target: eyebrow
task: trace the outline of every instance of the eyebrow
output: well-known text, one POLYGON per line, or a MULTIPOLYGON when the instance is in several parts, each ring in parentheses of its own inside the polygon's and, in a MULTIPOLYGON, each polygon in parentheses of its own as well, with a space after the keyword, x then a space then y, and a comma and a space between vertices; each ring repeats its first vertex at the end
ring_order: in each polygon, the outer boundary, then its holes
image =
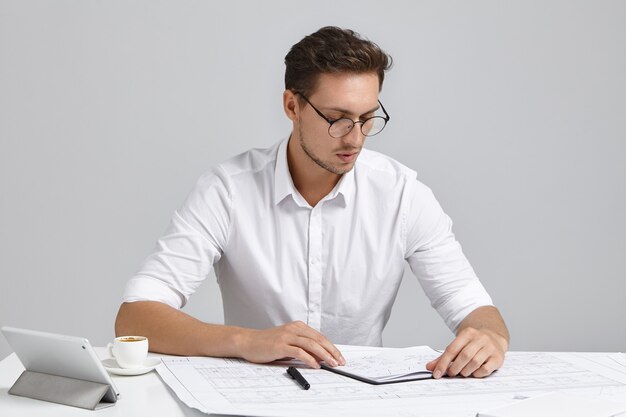
MULTIPOLYGON (((356 114, 349 110, 341 108, 335 107, 326 107, 328 108, 324 108, 324 110, 329 111, 334 111, 345 114, 349 115, 356 114)), ((361 116, 365 114, 372 113, 379 109, 380 108, 380 104, 379 103, 376 107, 359 115, 360 116, 361 116)))

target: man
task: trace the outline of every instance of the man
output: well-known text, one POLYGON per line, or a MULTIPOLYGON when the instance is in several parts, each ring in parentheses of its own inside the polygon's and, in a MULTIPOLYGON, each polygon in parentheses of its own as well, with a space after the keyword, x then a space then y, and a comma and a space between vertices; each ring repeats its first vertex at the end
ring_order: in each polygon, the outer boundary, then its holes
POLYGON ((346 363, 335 344, 382 345, 381 336, 402 278, 406 259, 433 305, 457 336, 440 357, 427 365, 435 377, 459 375, 485 377, 502 365, 509 338, 505 324, 463 254, 451 231, 451 223, 428 188, 417 181, 415 172, 384 155, 363 149, 366 137, 378 134, 390 118, 379 99, 385 72, 392 62, 380 48, 351 31, 326 26, 294 45, 286 57, 284 111, 294 126, 289 138, 268 149, 249 151, 219 165, 202 176, 182 207, 175 212, 169 228, 136 276, 129 280, 116 322, 116 333, 148 335, 153 351, 173 354, 239 357, 259 364, 287 357, 297 358, 316 369, 322 360, 335 367, 346 363), (225 325, 205 324, 179 310, 214 266, 224 302, 225 325))

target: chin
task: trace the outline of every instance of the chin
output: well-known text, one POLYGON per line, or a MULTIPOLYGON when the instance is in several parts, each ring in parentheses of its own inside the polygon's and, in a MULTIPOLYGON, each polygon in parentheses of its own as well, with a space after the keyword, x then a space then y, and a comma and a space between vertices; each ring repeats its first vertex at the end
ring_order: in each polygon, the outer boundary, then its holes
POLYGON ((336 169, 336 173, 340 175, 346 174, 354 168, 354 164, 353 164, 348 167, 343 166, 345 167, 338 168, 336 169))

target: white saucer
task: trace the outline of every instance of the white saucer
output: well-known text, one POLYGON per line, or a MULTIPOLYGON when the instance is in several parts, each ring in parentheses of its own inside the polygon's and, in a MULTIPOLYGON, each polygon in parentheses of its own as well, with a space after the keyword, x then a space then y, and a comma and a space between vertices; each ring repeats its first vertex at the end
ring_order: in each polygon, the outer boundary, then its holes
POLYGON ((159 358, 147 358, 142 366, 138 368, 134 368, 130 369, 120 367, 115 359, 109 358, 101 361, 101 362, 107 371, 112 374, 128 376, 141 375, 151 371, 162 362, 159 358))

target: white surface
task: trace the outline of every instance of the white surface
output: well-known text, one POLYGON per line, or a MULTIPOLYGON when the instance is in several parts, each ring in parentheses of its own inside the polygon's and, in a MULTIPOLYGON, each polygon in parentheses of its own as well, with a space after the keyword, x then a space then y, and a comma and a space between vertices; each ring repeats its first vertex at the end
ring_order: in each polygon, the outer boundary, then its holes
MULTIPOLYGON (((572 391, 583 397, 614 400, 626 405, 626 370, 613 365, 612 354, 596 354, 521 352, 512 352, 507 355, 505 366, 491 377, 483 379, 459 378, 420 381, 378 386, 363 383, 322 370, 304 369, 299 370, 311 385, 310 390, 303 390, 286 375, 286 365, 257 365, 234 359, 208 358, 165 358, 157 371, 186 404, 205 412, 267 416, 367 416, 474 417, 477 412, 512 403, 518 399, 530 397, 556 390, 572 391)), ((340 346, 348 362, 386 349, 340 346)), ((569 405, 563 404, 564 409, 569 409, 569 405)))
POLYGON ((612 417, 624 412, 626 412, 626 404, 614 403, 607 400, 601 400, 590 398, 559 392, 553 392, 548 394, 538 396, 533 398, 525 399, 515 403, 484 412, 479 413, 477 417, 612 417))
MULTIPOLYGON (((156 372, 150 372, 144 375, 131 377, 112 376, 121 393, 120 399, 115 406, 97 412, 97 416, 133 416, 172 417, 189 416, 200 417, 205 415, 198 410, 190 408, 177 399, 174 393, 168 389, 156 372)), ((463 412, 470 406, 478 410, 487 410, 493 407, 513 402, 517 398, 538 394, 542 392, 530 390, 525 386, 511 387, 503 383, 504 378, 491 378, 483 381, 492 392, 491 399, 475 394, 463 395, 464 386, 482 384, 480 380, 454 380, 456 387, 448 386, 448 395, 436 395, 422 390, 419 400, 421 417, 441 416, 452 417, 456 415, 470 417, 463 412)), ((25 416, 42 417, 95 416, 91 411, 8 395, 8 390, 24 369, 14 353, 0 362, 0 416, 20 417, 25 416)), ((603 398, 626 403, 626 366, 619 363, 615 358, 621 358, 622 354, 576 353, 554 354, 573 363, 577 370, 582 365, 593 368, 621 382, 610 386, 599 386, 576 391, 597 398, 603 398)), ((547 354, 537 353, 533 354, 511 353, 508 358, 512 365, 509 374, 516 370, 518 376, 525 375, 529 379, 541 372, 546 372, 546 364, 540 360, 547 354)), ((332 394, 335 400, 340 400, 335 411, 326 416, 346 414, 356 404, 348 398, 355 395, 345 388, 332 394)), ((551 384, 562 383, 563 362, 558 362, 548 368, 553 377, 544 384, 547 390, 551 384)), ((289 383, 291 388, 285 391, 283 396, 295 401, 301 399, 296 395, 304 392, 287 377, 281 374, 278 382, 289 383)), ((312 370, 305 370, 306 377, 312 385, 311 394, 318 395, 320 382, 312 370)), ((374 407, 361 415, 389 415, 399 409, 391 407, 384 413, 374 407)), ((411 394, 411 384, 400 384, 395 386, 405 397, 411 394)), ((102 360, 108 356, 105 348, 95 348, 102 360)), ((370 391, 362 398, 365 404, 375 391, 370 391)), ((151 357, 162 357, 166 359, 185 359, 151 354, 151 357)), ((187 392, 185 400, 192 403, 193 397, 187 392)), ((578 379, 585 383, 585 370, 578 379)), ((356 382, 351 386, 368 386, 356 382)), ((406 412, 405 417, 415 415, 406 412)), ((306 415, 298 411, 297 416, 306 415)), ((506 374, 505 369, 498 372, 506 374)))
MULTIPOLYGON (((9 395, 8 391, 24 369, 15 354, 12 354, 0 362, 0 417, 72 417, 76 416, 103 417, 139 416, 164 417, 196 417, 204 415, 196 410, 189 408, 177 400, 154 371, 140 376, 111 376, 121 394, 117 403, 112 407, 97 411, 97 415, 92 411, 9 395)), ((95 348, 97 354, 103 359, 109 356, 105 348, 95 348)))

